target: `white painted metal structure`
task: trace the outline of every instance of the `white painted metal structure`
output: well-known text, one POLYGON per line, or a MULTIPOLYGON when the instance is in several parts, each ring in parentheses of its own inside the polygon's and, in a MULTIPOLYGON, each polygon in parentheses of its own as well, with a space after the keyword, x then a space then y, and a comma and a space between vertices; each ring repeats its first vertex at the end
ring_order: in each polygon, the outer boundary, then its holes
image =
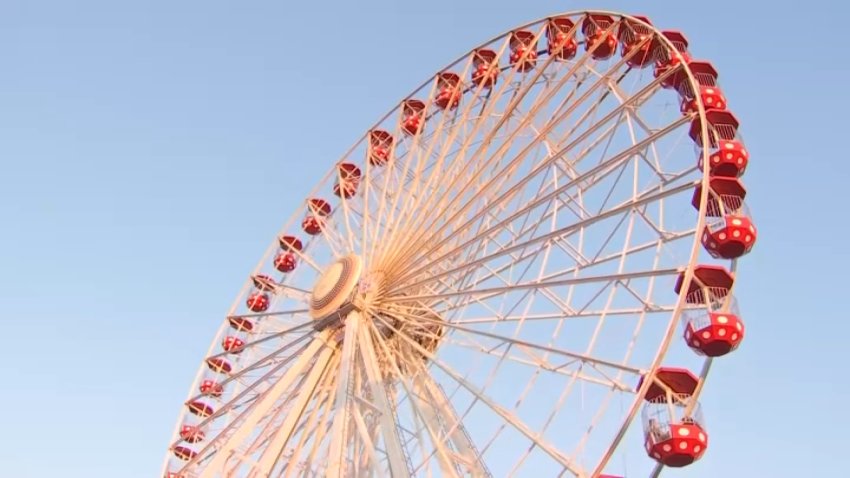
MULTIPOLYGON (((662 89, 651 69, 630 68, 619 52, 606 60, 595 60, 581 42, 575 58, 565 61, 545 52, 547 19, 522 26, 540 44, 534 68, 524 72, 509 65, 510 33, 483 44, 500 58, 497 82, 490 88, 468 81, 475 66, 472 51, 440 71, 455 71, 464 82, 457 109, 436 108, 437 76, 411 94, 425 103, 424 129, 417 135, 404 134, 398 107, 372 128, 391 132, 395 141, 387 164, 371 164, 368 133, 338 162, 310 195, 333 204, 320 235, 308 236, 301 231, 302 218, 314 213, 306 201, 281 232, 303 238, 297 269, 282 275, 271 266, 279 242, 269 248, 254 272, 276 278, 268 309, 258 314, 245 309, 246 298, 256 288, 250 279, 227 315, 252 321, 252 331, 236 331, 226 319, 207 356, 226 359, 233 369, 217 374, 203 364, 186 403, 201 401, 213 410, 206 418, 183 409, 162 473, 173 477, 418 476, 595 476, 615 465, 632 438, 630 430, 647 387, 635 388, 641 375, 655 371, 665 357, 686 303, 672 288, 678 273, 685 271, 686 287, 701 249, 697 232, 703 229, 708 187, 703 187, 699 212, 690 205, 694 186, 707 181, 698 156, 708 157, 708 145, 695 151, 687 132, 693 118, 706 112, 680 113, 677 93, 662 89), (341 163, 355 163, 363 173, 351 198, 334 196, 341 163), (187 444, 179 435, 186 423, 203 431, 203 440, 187 444), (227 336, 239 336, 246 343, 237 354, 221 350, 227 336), (198 393, 203 380, 214 380, 223 387, 220 394, 198 393), (193 452, 182 461, 172 451, 180 445, 193 452), (343 277, 341 262, 346 256, 352 265, 343 277)), ((573 19, 577 31, 587 11, 558 15, 573 19)), ((647 27, 664 50, 673 46, 652 27, 647 27)), ((610 12, 617 20, 609 29, 615 31, 626 17, 610 12)), ((709 134, 703 120, 702 139, 709 134)))

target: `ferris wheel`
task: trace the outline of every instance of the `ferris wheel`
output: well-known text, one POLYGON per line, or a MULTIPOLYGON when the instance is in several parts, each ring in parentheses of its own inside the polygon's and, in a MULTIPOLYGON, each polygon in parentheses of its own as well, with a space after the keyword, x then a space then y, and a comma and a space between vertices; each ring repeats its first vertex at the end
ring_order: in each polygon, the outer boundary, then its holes
POLYGON ((657 30, 645 17, 598 11, 562 14, 523 25, 477 47, 439 71, 377 123, 334 164, 273 241, 225 317, 183 405, 161 473, 168 478, 248 477, 471 476, 620 476, 642 465, 655 477, 666 467, 684 467, 703 457, 709 445, 708 428, 697 403, 713 359, 735 351, 745 334, 734 296, 737 260, 752 249, 757 234, 744 202, 746 190, 741 181, 749 158, 711 62, 692 58, 682 32, 657 30))

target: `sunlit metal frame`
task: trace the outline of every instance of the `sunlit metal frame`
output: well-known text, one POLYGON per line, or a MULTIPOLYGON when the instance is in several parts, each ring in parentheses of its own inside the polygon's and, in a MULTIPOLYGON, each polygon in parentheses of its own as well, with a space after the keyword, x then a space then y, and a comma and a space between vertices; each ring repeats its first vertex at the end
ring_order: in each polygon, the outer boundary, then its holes
MULTIPOLYGON (((439 236, 443 228, 481 223, 475 234, 487 233, 538 206, 558 199, 578 184, 614 172, 617 167, 661 137, 694 117, 685 117, 604 161, 588 172, 529 200, 527 206, 492 224, 486 210, 470 211, 478 202, 471 199, 459 206, 456 199, 470 192, 474 200, 499 191, 505 198, 488 198, 497 206, 520 194, 529 181, 520 180, 506 192, 497 188, 499 177, 479 183, 488 167, 502 163, 508 145, 487 159, 475 151, 465 164, 473 170, 451 170, 453 178, 437 175, 459 128, 451 130, 429 175, 424 169, 438 142, 429 140, 424 148, 425 135, 414 136, 402 164, 404 174, 420 178, 404 196, 401 179, 394 188, 391 163, 381 175, 367 161, 363 184, 365 204, 358 207, 343 198, 337 228, 326 228, 324 236, 335 257, 360 248, 365 262, 377 270, 393 270, 398 288, 389 287, 388 293, 412 292, 377 314, 355 309, 336 319, 345 325, 341 332, 287 319, 304 315, 306 308, 240 315, 280 319, 275 331, 245 346, 258 349, 284 336, 292 339, 268 354, 254 353, 255 364, 274 364, 261 378, 265 386, 251 401, 239 402, 257 387, 256 383, 239 383, 231 401, 201 424, 226 415, 231 423, 203 447, 185 469, 204 461, 199 476, 311 476, 326 465, 323 476, 371 475, 383 469, 395 476, 418 474, 423 464, 412 462, 405 436, 427 434, 431 437, 415 439, 419 444, 430 443, 443 476, 492 476, 477 444, 463 425, 463 414, 451 407, 451 398, 430 376, 420 358, 444 372, 575 477, 596 476, 603 472, 632 424, 652 380, 645 380, 637 391, 613 379, 608 385, 633 395, 632 405, 609 447, 589 470, 581 467, 575 458, 542 438, 508 410, 489 399, 484 391, 469 383, 436 355, 400 330, 398 324, 423 323, 417 303, 441 301, 450 309, 484 297, 523 290, 552 295, 549 288, 596 282, 627 281, 634 278, 674 276, 684 271, 683 289, 687 290, 702 249, 698 232, 704 229, 708 195, 709 131, 702 100, 697 96, 698 116, 702 121, 702 176, 696 181, 684 181, 671 190, 659 189, 606 211, 524 242, 503 247, 491 255, 508 256, 520 262, 531 256, 527 247, 580 231, 593 223, 701 185, 700 207, 695 227, 669 240, 694 238, 688 259, 678 268, 627 272, 622 264, 631 250, 601 260, 621 262, 618 273, 605 276, 555 277, 475 289, 477 285, 501 278, 499 269, 477 280, 463 270, 487 262, 487 255, 437 273, 410 260, 426 248, 440 259, 471 253, 466 247, 480 239, 474 234, 448 248, 448 236, 439 236), (386 385, 386 374, 400 377, 411 407, 417 411, 422 429, 404 430, 398 418, 396 399, 386 385), (394 353, 380 337, 390 329, 412 356, 396 355, 396 363, 380 365, 378 357, 394 353), (416 210, 447 210, 448 219, 428 223, 430 216, 410 214, 416 210), (423 194, 442 180, 455 195, 423 194), (462 290, 440 280, 454 277, 464 279, 462 290), (239 450, 263 449, 257 462, 239 450), (381 190, 378 205, 369 206, 372 190, 381 190), (306 461, 301 456, 307 445, 313 445, 306 461), (319 466, 314 461, 323 456, 329 460, 319 466), (287 456, 287 445, 297 449, 287 456), (353 222, 362 224, 358 233, 353 222)), ((442 324, 453 332, 503 342, 526 350, 525 358, 502 356, 502 360, 522 360, 558 374, 557 367, 546 359, 552 355, 637 376, 652 375, 664 361, 685 304, 683 293, 676 303, 654 311, 669 314, 668 326, 650 366, 637 368, 578 353, 485 332, 473 328, 491 318, 463 318, 442 324)), ((514 134, 531 129, 546 144, 558 118, 541 127, 532 123, 536 112, 550 101, 542 94, 514 128, 514 134)), ((595 124, 603 126, 616 115, 632 109, 658 86, 663 76, 632 95, 622 91, 621 105, 595 124)), ((506 110, 514 111, 555 58, 550 56, 523 79, 506 110)), ((559 157, 592 136, 598 128, 591 127, 534 167, 550 169, 559 157)), ((473 111, 474 102, 462 103, 454 122, 466 124, 474 114, 484 118, 497 104, 492 95, 481 111, 473 111)), ((626 59, 619 59, 585 94, 604 88, 616 95, 620 87, 613 77, 626 59)), ((613 12, 581 11, 556 16, 577 18, 575 32, 585 14, 609 14, 619 20, 609 27, 612 32, 623 19, 643 24, 639 19, 613 12)), ((572 311, 574 317, 649 313, 638 310, 572 311)), ((303 301, 310 294, 306 289, 281 284, 280 296, 303 301)), ((561 81, 566 82, 589 61, 592 49, 580 54, 561 81)), ((511 30, 534 29, 536 42, 545 38, 546 18, 511 30)), ((469 53, 439 71, 463 65, 461 78, 468 78, 473 58, 469 53)), ((496 97, 507 91, 518 70, 510 69, 494 88, 496 97)), ((319 273, 323 268, 306 252, 298 252, 299 262, 319 273)), ((227 316, 239 315, 239 309, 252 286, 248 281, 227 316)), ((704 360, 694 401, 701 392, 713 360, 704 360)), ((508 31, 483 45, 503 43, 497 57, 503 57, 508 48, 508 31)), ((228 328, 225 322, 206 355, 213 357, 228 328)), ((497 316, 503 322, 548 319, 531 315, 497 316)), ((430 108, 437 82, 429 79, 417 92, 430 88, 426 108, 430 108)), ((186 401, 196 398, 198 387, 205 374, 202 366, 186 401)), ((290 230, 309 210, 305 205, 282 230, 290 230)), ((653 27, 646 25, 670 52, 674 46, 653 27)), ((536 232, 533 225, 512 233, 517 239, 536 232)), ((502 124, 494 125, 483 141, 493 141, 502 124)), ((264 269, 276 247, 264 255, 256 271, 264 269)), ((338 173, 333 168, 319 185, 326 185, 338 173)), ((683 70, 692 86, 697 82, 686 64, 683 70)), ((557 211, 541 215, 540 220, 555 220, 557 211)), ((557 163, 556 169, 570 178, 570 172, 557 163)), ((563 119, 575 112, 568 107, 561 112, 563 119)), ((581 266, 561 273, 581 273, 581 266)), ((183 422, 182 416, 175 428, 176 437, 183 422)), ((168 472, 169 457, 163 466, 163 476, 168 472)), ((515 169, 505 165, 508 178, 515 169)), ((580 378, 581 371, 564 372, 580 378)), ((442 115, 437 131, 449 116, 442 115)), ((473 94, 484 96, 480 85, 473 94)), ((663 467, 657 466, 652 476, 657 476, 663 467)), ((393 111, 377 124, 385 124, 393 111)), ((581 380, 601 380, 587 375, 581 380)), ((661 241, 640 248, 663 245, 661 241)), ((512 137, 500 140, 510 145, 512 137)), ((511 117, 502 112, 505 123, 511 117)))

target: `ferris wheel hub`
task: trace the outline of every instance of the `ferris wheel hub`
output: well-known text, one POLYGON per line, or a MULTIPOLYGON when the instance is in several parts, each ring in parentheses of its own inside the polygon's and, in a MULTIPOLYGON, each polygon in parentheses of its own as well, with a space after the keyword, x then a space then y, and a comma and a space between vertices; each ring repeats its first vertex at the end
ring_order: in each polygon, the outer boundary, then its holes
POLYGON ((314 286, 310 301, 310 316, 315 319, 321 319, 336 311, 349 301, 360 279, 362 271, 362 261, 359 256, 353 254, 344 257, 333 263, 327 268, 314 286))

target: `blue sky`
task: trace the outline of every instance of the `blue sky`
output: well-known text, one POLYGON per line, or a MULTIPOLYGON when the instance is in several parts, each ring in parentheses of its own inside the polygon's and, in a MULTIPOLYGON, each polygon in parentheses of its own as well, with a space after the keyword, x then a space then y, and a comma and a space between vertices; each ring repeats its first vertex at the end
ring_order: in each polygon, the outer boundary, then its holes
MULTIPOLYGON (((6 333, 0 353, 3 384, 0 388, 0 461, 5 477, 155 477, 182 400, 214 333, 244 279, 294 205, 365 128, 432 73, 473 46, 516 25, 558 12, 591 7, 629 11, 634 1, 576 2, 482 0, 410 2, 364 0, 352 2, 99 1, 1 0, 0 11, 0 320, 6 333)), ((720 71, 724 90, 740 120, 752 159, 745 181, 761 237, 755 251, 742 262, 738 296, 749 335, 736 355, 716 363, 703 400, 713 445, 702 462, 676 477, 818 476, 845 470, 848 387, 846 343, 850 334, 841 279, 848 264, 845 194, 850 174, 846 151, 848 51, 845 30, 847 7, 827 0, 773 1, 768 11, 751 2, 719 0, 708 4, 677 1, 642 2, 641 11, 663 28, 685 30, 696 55, 710 59, 720 71)))

